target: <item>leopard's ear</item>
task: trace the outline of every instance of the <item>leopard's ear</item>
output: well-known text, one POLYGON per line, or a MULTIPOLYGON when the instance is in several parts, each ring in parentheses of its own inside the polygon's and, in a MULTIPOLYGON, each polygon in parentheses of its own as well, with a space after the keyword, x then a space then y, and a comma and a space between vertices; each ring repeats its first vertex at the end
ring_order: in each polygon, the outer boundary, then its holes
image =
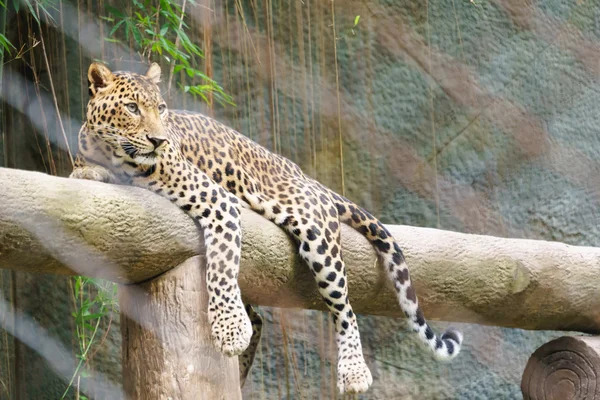
POLYGON ((161 70, 160 66, 156 63, 152 63, 147 71, 145 75, 149 78, 156 84, 160 83, 161 74, 161 70))
POLYGON ((107 87, 109 83, 113 81, 114 76, 110 69, 103 64, 99 63, 92 63, 88 70, 88 77, 90 92, 91 96, 95 96, 98 91, 103 89, 107 87))

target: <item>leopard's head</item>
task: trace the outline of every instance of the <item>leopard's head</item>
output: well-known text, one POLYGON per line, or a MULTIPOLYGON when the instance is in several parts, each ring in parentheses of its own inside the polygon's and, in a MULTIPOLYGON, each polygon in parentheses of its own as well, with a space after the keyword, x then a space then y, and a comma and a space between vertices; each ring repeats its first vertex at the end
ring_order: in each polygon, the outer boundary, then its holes
POLYGON ((101 140, 109 145, 117 155, 137 164, 150 166, 156 162, 156 157, 163 153, 168 143, 164 120, 167 114, 167 107, 161 95, 158 85, 162 69, 154 62, 143 76, 132 72, 113 72, 103 64, 94 63, 89 66, 88 76, 91 97, 87 107, 87 116, 86 127, 101 140))

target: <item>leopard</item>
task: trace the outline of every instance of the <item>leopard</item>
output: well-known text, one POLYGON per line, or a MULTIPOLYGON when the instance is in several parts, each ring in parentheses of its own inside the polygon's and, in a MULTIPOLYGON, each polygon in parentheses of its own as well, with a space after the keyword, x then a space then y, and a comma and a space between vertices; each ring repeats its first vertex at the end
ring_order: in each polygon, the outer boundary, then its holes
POLYGON ((240 385, 244 384, 258 347, 262 328, 262 318, 250 304, 244 304, 238 282, 242 241, 241 208, 251 209, 285 230, 296 242, 299 255, 305 262, 314 277, 318 291, 333 317, 337 349, 337 387, 340 393, 363 393, 372 385, 373 378, 364 358, 356 316, 349 301, 347 275, 341 247, 341 224, 349 225, 366 237, 376 251, 388 281, 393 288, 409 326, 437 359, 450 360, 459 354, 464 339, 460 331, 450 328, 440 335, 436 334, 426 321, 418 301, 403 251, 388 229, 368 211, 307 175, 292 161, 271 151, 228 126, 202 113, 168 109, 160 88, 161 67, 153 62, 144 73, 113 71, 103 62, 94 62, 88 67, 89 95, 84 121, 78 135, 78 152, 70 178, 84 179, 142 187, 168 199, 194 220, 202 231, 206 255, 206 289, 209 296, 208 313, 213 345, 228 357, 239 356, 240 385))

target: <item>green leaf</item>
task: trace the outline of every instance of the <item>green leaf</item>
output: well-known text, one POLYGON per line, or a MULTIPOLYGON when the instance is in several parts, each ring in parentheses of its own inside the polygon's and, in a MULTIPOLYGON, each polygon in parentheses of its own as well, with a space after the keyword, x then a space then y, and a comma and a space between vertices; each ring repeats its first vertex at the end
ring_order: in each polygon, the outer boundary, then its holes
POLYGON ((173 6, 178 7, 169 0, 160 0, 160 5, 162 9, 168 11, 171 15, 175 14, 172 7, 173 6))
POLYGON ((107 5, 106 8, 107 11, 112 14, 123 19, 127 18, 126 17, 121 11, 114 7, 107 5))
POLYGON ((178 30, 177 33, 180 38, 182 44, 188 51, 201 57, 204 57, 202 50, 196 45, 193 43, 191 41, 187 35, 183 30, 178 30))
POLYGON ((84 315, 83 320, 91 320, 104 317, 106 315, 102 313, 93 313, 95 314, 84 315))
POLYGON ((129 39, 130 32, 132 24, 129 19, 125 19, 125 27, 126 25, 125 34, 125 38, 127 42, 129 39))
POLYGON ((356 27, 359 22, 360 18, 360 15, 357 15, 354 20, 354 27, 356 27))
POLYGON ((78 298, 80 293, 81 287, 81 277, 76 277, 75 280, 75 297, 78 298))
POLYGON ((132 32, 135 40, 137 44, 141 46, 142 42, 142 35, 138 27, 134 25, 132 25, 132 32))
POLYGON ((39 17, 37 13, 34 9, 33 6, 29 0, 24 0, 24 2, 27 6, 30 12, 36 21, 39 26, 40 24, 40 22, 39 17))
POLYGON ((168 52, 172 57, 178 60, 179 60, 183 57, 187 57, 188 56, 180 52, 177 48, 174 43, 167 39, 163 36, 162 35, 159 39, 159 40, 164 50, 168 52))
POLYGON ((125 20, 121 20, 112 28, 109 34, 109 36, 112 36, 118 29, 124 22, 125 24, 125 20))
MULTIPOLYGON (((54 18, 50 13, 44 4, 40 1, 39 0, 37 4, 39 8, 43 13, 44 13, 47 19, 53 23, 57 23, 56 22, 54 18)), ((51 8, 55 10, 57 10, 57 9, 54 4, 50 1, 49 3, 51 8)))
POLYGON ((164 24, 160 31, 160 35, 162 36, 166 35, 167 32, 169 27, 166 23, 165 26, 164 24))

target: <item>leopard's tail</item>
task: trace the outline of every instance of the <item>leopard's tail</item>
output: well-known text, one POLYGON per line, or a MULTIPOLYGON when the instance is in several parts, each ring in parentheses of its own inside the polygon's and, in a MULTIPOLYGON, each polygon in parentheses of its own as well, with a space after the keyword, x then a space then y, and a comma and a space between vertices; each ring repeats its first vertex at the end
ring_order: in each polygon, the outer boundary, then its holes
POLYGON ((419 306, 415 291, 412 285, 407 265, 401 249, 387 229, 377 219, 364 209, 345 198, 328 189, 336 206, 341 221, 348 224, 361 233, 373 244, 381 257, 388 276, 395 288, 400 305, 414 331, 418 333, 419 338, 433 351, 436 358, 449 360, 455 357, 460 351, 463 338, 460 332, 450 329, 440 336, 436 335, 426 322, 419 306))

